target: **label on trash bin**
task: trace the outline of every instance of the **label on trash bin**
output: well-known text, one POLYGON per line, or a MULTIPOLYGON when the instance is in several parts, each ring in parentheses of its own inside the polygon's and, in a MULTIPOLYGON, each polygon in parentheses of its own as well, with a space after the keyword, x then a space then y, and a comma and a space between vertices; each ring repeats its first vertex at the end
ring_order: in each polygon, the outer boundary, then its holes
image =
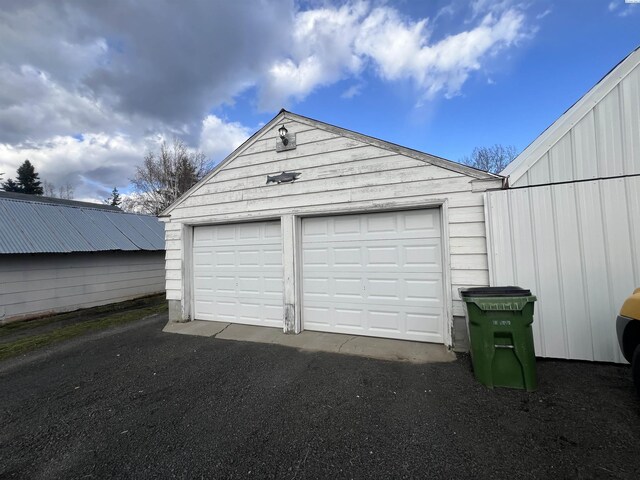
POLYGON ((521 311, 525 307, 528 302, 527 298, 521 299, 514 299, 507 301, 500 301, 498 300, 488 301, 482 298, 465 298, 465 302, 475 303, 481 310, 488 311, 521 311))
POLYGON ((499 311, 510 310, 514 310, 518 311, 523 309, 523 302, 519 302, 509 301, 511 302, 499 303, 493 303, 489 304, 485 303, 483 305, 483 310, 495 310, 499 311))
POLYGON ((509 320, 493 320, 492 322, 493 326, 511 326, 511 321, 509 320))

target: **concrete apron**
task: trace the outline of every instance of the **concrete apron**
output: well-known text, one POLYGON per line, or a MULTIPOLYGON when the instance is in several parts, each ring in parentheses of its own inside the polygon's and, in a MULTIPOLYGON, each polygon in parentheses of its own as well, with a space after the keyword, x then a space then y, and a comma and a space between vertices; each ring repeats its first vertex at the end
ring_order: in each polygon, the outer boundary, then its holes
POLYGON ((274 344, 297 348, 301 350, 348 354, 385 360, 400 361, 415 363, 435 363, 450 362, 456 359, 455 354, 447 349, 444 345, 408 341, 320 332, 304 331, 297 335, 284 334, 281 329, 210 321, 201 321, 197 320, 184 323, 169 322, 164 328, 164 332, 217 338, 219 339, 274 344))

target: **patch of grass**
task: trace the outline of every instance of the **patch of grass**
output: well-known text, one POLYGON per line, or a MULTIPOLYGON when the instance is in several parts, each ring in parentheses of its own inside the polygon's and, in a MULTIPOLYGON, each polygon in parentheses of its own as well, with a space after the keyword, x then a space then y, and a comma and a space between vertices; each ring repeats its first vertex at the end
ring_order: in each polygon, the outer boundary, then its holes
POLYGON ((6 324, 0 326, 0 338, 22 331, 37 329, 49 325, 57 323, 63 323, 75 319, 80 319, 86 317, 90 317, 94 319, 120 311, 142 308, 164 302, 164 294, 148 296, 122 302, 94 307, 81 309, 65 313, 50 315, 30 320, 18 321, 6 324))
MULTIPOLYGON (((141 308, 124 310, 116 308, 114 313, 113 305, 110 310, 106 307, 97 307, 99 318, 85 312, 83 316, 89 320, 81 320, 76 323, 65 325, 58 328, 40 333, 35 330, 33 335, 26 336, 0 345, 0 360, 15 356, 55 343, 74 338, 89 332, 104 329, 137 320, 150 315, 165 312, 167 308, 166 301, 158 304, 148 306, 141 308), (109 311, 113 314, 103 314, 109 311)), ((54 322, 72 316, 78 316, 77 311, 72 314, 56 315, 50 318, 19 323, 31 324, 28 328, 34 328, 54 322)), ((15 324, 10 324, 2 327, 3 329, 15 324)))

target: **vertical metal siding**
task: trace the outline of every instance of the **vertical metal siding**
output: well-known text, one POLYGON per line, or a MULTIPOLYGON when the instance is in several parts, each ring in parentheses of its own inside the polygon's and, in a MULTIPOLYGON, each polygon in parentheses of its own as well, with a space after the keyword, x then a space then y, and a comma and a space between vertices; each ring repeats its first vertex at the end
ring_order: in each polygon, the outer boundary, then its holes
POLYGON ((547 146, 545 151, 538 153, 538 157, 526 174, 511 183, 511 187, 517 187, 571 181, 640 174, 640 105, 640 66, 636 66, 630 73, 621 80, 599 101, 581 117, 575 119, 575 123, 567 133, 556 142, 547 146))
POLYGON ((615 362, 623 362, 616 340, 615 318, 623 301, 635 287, 640 286, 640 221, 636 213, 640 210, 640 177, 626 177, 521 189, 487 192, 486 198, 489 262, 492 285, 514 284, 529 288, 538 296, 534 326, 534 336, 537 356, 615 362))

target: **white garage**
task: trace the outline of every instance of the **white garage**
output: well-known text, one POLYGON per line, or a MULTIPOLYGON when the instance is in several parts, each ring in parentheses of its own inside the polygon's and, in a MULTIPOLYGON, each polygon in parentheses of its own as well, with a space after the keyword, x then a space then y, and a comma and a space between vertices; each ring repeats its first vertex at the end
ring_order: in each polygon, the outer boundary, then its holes
POLYGON ((171 321, 210 320, 280 328, 291 334, 309 330, 453 344, 465 313, 458 292, 460 287, 489 285, 484 216, 484 191, 503 187, 501 177, 282 110, 279 114, 230 155, 218 167, 164 212, 166 245, 166 285, 171 321))

